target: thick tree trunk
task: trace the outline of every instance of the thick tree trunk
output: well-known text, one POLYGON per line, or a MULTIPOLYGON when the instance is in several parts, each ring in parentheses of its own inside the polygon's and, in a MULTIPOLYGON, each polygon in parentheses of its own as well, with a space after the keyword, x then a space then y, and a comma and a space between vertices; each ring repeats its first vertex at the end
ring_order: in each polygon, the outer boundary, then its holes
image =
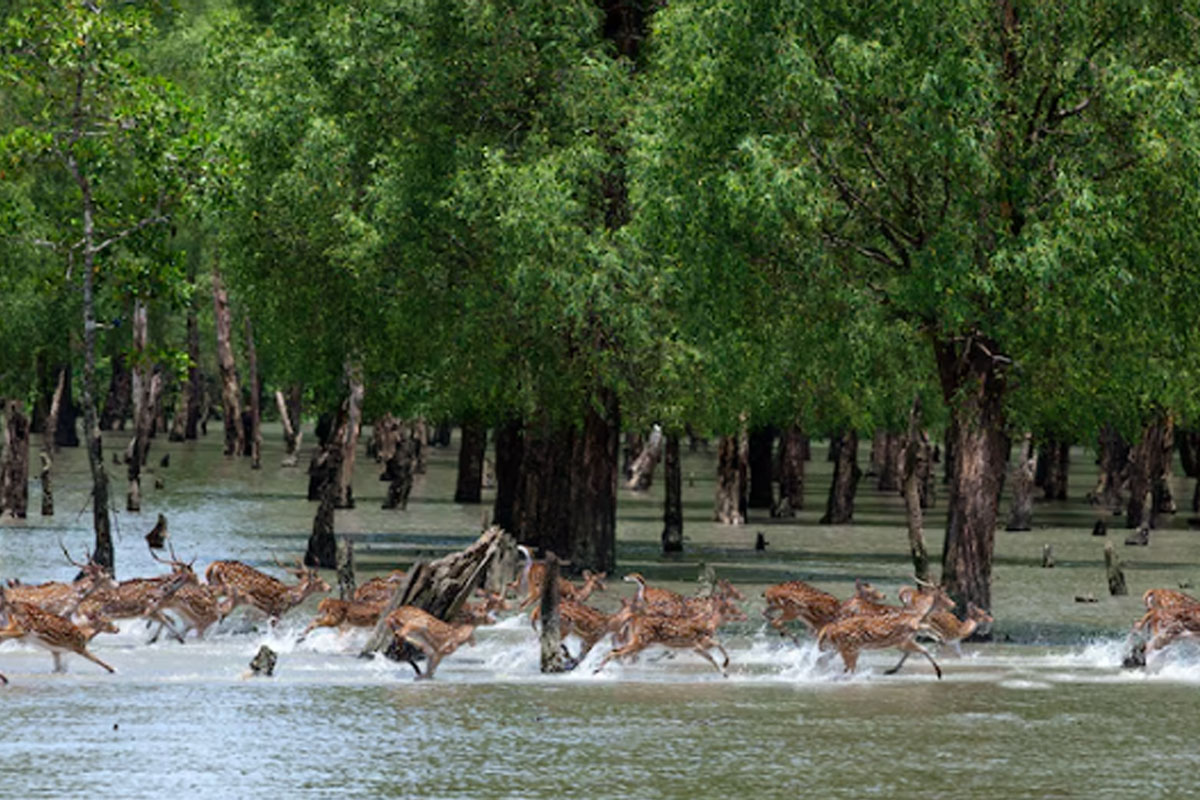
MULTIPOLYGON (((338 565, 337 544, 334 527, 334 517, 339 491, 339 476, 343 452, 336 438, 321 450, 325 456, 310 469, 315 470, 318 489, 318 508, 314 516, 313 527, 308 541, 304 562, 307 566, 336 569, 338 565)), ((340 416, 339 432, 345 422, 344 411, 340 416)))
POLYGON ((55 451, 55 435, 67 380, 67 368, 60 369, 43 428, 43 442, 41 456, 42 466, 40 474, 42 494, 41 511, 42 516, 54 516, 54 505, 52 479, 52 470, 55 451))
POLYGON ((523 422, 518 418, 513 418, 497 428, 495 439, 495 457, 496 491, 493 516, 493 523, 508 532, 516 534, 515 508, 517 493, 520 486, 520 476, 523 451, 523 422))
POLYGON ((261 469, 261 450, 262 444, 260 399, 261 395, 261 385, 258 373, 257 355, 251 321, 248 315, 245 319, 245 329, 247 354, 248 378, 250 395, 249 412, 249 427, 246 433, 252 461, 252 469, 261 469))
POLYGON ((750 431, 748 442, 748 466, 749 472, 748 507, 771 509, 774 504, 774 468, 773 449, 777 431, 772 425, 750 431))
POLYGON ((877 474, 877 488, 881 491, 892 492, 899 491, 901 487, 900 468, 900 462, 903 449, 903 436, 898 433, 888 431, 883 434, 882 452, 877 474))
POLYGON ((462 422, 456 486, 454 502, 466 504, 479 504, 482 498, 483 465, 487 441, 487 428, 482 423, 471 420, 462 422))
POLYGON ((805 460, 808 454, 808 440, 799 426, 793 425, 785 429, 782 434, 778 457, 779 499, 771 515, 778 517, 794 517, 796 511, 802 510, 804 505, 805 460))
POLYGON ((3 497, 0 497, 0 508, 4 508, 11 517, 23 519, 27 517, 28 501, 28 485, 30 424, 20 401, 13 400, 6 403, 6 429, 7 445, 5 449, 6 458, 1 470, 0 484, 3 488, 3 497))
POLYGON ((718 452, 717 477, 714 518, 719 522, 728 525, 740 525, 746 521, 744 499, 746 492, 745 482, 747 470, 743 457, 744 452, 748 458, 748 447, 743 447, 741 441, 744 437, 737 435, 723 435, 719 437, 718 452))
POLYGON ((1194 512, 1200 511, 1200 432, 1194 430, 1176 431, 1176 439, 1179 449, 1182 468, 1186 476, 1196 480, 1190 509, 1194 512))
POLYGON ((223 415, 225 434, 225 456, 244 453, 245 448, 245 436, 240 405, 240 391, 232 346, 232 320, 227 293, 222 285, 218 267, 214 261, 212 275, 217 358, 222 386, 223 415))
POLYGON ((64 377, 60 408, 54 435, 54 443, 56 448, 67 447, 78 447, 80 443, 76 422, 82 410, 73 402, 73 382, 71 364, 64 364, 61 368, 64 377))
POLYGON ((995 344, 968 337, 964 340, 934 342, 935 351, 945 403, 950 407, 950 428, 948 432, 948 455, 952 460, 946 535, 944 540, 942 583, 959 608, 965 610, 969 601, 984 609, 991 608, 990 592, 995 530, 1009 442, 1004 433, 1003 403, 1005 386, 1000 370, 1005 358, 998 355, 995 344))
POLYGON ((1129 496, 1126 508, 1126 527, 1135 529, 1147 524, 1150 528, 1158 527, 1158 516, 1163 513, 1173 513, 1174 502, 1169 489, 1170 463, 1173 446, 1173 422, 1170 415, 1162 414, 1145 427, 1140 441, 1130 452, 1127 471, 1129 496))
POLYGON ((585 400, 582 430, 575 434, 570 477, 568 546, 565 551, 570 562, 571 571, 577 573, 584 569, 600 572, 612 572, 616 565, 615 546, 617 487, 620 452, 620 409, 616 392, 606 387, 598 387, 593 397, 585 400))
POLYGON ((1026 433, 1020 443, 1018 452, 1012 466, 1011 487, 1012 494, 1009 518, 1006 531, 1027 531, 1032 529, 1035 481, 1037 458, 1035 454, 1032 433, 1026 433))
POLYGON ((1128 478, 1130 463, 1131 448, 1113 427, 1105 424, 1099 433, 1098 442, 1099 457, 1098 459, 1099 471, 1097 484, 1088 497, 1091 502, 1118 513, 1125 502, 1124 494, 1128 478))
POLYGON ((653 427, 640 452, 630 465, 628 471, 627 488, 637 491, 646 491, 651 487, 654 472, 658 462, 661 458, 664 439, 661 427, 656 423, 653 427))
POLYGON ((276 390, 275 395, 276 404, 283 430, 285 447, 285 454, 281 462, 281 466, 288 467, 296 467, 298 460, 299 450, 303 436, 297 417, 293 417, 287 401, 282 391, 276 390))
POLYGON ((905 503, 908 537, 915 577, 922 581, 929 581, 929 559, 923 532, 923 512, 922 491, 931 471, 929 439, 922 427, 922 412, 920 398, 918 394, 914 399, 910 412, 908 433, 904 441, 901 461, 902 483, 902 492, 905 503))
POLYGON ((846 430, 833 437, 830 445, 834 460, 834 471, 827 500, 826 511, 820 520, 820 524, 847 524, 853 520, 854 502, 858 483, 862 474, 857 462, 858 436, 855 430, 846 430))
POLYGON ((338 508, 353 508, 355 504, 352 489, 353 474, 355 465, 357 445, 361 426, 362 409, 365 390, 360 368, 353 368, 348 370, 349 395, 345 403, 346 415, 346 425, 337 444, 341 449, 341 454, 336 503, 338 508))
POLYGON ((540 669, 541 673, 558 673, 567 670, 562 651, 561 628, 559 610, 559 560, 554 552, 548 552, 545 558, 545 568, 540 596, 540 613, 541 623, 540 642, 541 648, 540 669))
POLYGON ((1066 500, 1068 496, 1069 443, 1051 439, 1038 447, 1035 485, 1042 489, 1046 500, 1066 500))
POLYGON ((664 527, 661 538, 663 553, 678 553, 683 551, 682 475, 680 452, 680 438, 678 433, 671 433, 666 436, 664 451, 665 494, 664 507, 664 527))
POLYGON ((515 532, 518 541, 540 552, 570 553, 569 532, 571 525, 571 511, 569 507, 574 449, 574 431, 572 427, 553 425, 546 416, 534 423, 526 426, 518 488, 514 505, 515 532))
POLYGON ((109 387, 100 420, 101 429, 111 431, 124 430, 126 418, 130 415, 133 390, 132 385, 132 376, 124 353, 117 353, 112 360, 112 371, 109 387))

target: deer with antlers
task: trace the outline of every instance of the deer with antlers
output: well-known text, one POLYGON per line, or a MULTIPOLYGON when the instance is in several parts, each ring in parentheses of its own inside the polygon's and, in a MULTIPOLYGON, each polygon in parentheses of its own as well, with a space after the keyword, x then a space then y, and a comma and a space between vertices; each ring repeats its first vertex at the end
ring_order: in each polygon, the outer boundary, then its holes
POLYGON ((89 553, 86 561, 81 563, 72 558, 65 546, 60 540, 60 547, 68 562, 80 569, 80 577, 70 583, 57 582, 53 581, 35 585, 27 585, 9 582, 8 595, 10 600, 29 603, 57 615, 69 617, 83 599, 100 590, 116 588, 117 584, 106 569, 94 561, 89 553))
MULTIPOLYGON (((855 671, 859 653, 865 649, 878 649, 897 648, 907 653, 916 652, 924 655, 932 664, 939 679, 943 676, 940 667, 926 648, 915 641, 918 632, 927 629, 926 621, 930 614, 951 609, 955 604, 940 587, 924 584, 923 588, 913 599, 909 607, 877 613, 854 616, 834 621, 822 628, 818 634, 818 646, 823 650, 836 650, 842 658, 846 673, 855 671)), ((901 659, 900 663, 885 673, 892 674, 899 670, 905 659, 901 659)))
POLYGON ((432 679, 441 660, 452 653, 464 643, 473 645, 475 625, 471 623, 446 623, 421 609, 411 606, 402 606, 388 615, 386 622, 396 640, 410 644, 423 652, 427 660, 426 669, 423 675, 415 663, 410 662, 417 674, 418 679, 432 679))
POLYGON ((31 643, 50 651, 54 660, 54 672, 65 672, 61 655, 68 653, 75 653, 99 665, 112 674, 116 670, 87 650, 87 643, 102 628, 115 629, 110 620, 92 624, 77 625, 67 618, 46 611, 33 604, 21 601, 10 600, 5 589, 0 586, 0 615, 7 619, 7 623, 0 631, 0 640, 17 639, 31 643))
POLYGON ((77 613, 85 619, 105 618, 112 620, 143 618, 151 622, 159 622, 160 629, 165 629, 181 643, 183 638, 172 622, 160 609, 162 602, 184 586, 195 582, 196 576, 189 571, 180 571, 156 578, 138 578, 120 582, 115 589, 103 589, 95 592, 78 604, 77 613))
POLYGON ((240 604, 249 604, 266 614, 272 626, 288 611, 301 603, 311 594, 331 591, 329 584, 321 578, 317 571, 297 562, 297 568, 290 570, 298 579, 297 583, 290 586, 239 561, 219 561, 211 563, 205 573, 207 581, 220 596, 224 596, 228 602, 224 612, 226 616, 240 604))

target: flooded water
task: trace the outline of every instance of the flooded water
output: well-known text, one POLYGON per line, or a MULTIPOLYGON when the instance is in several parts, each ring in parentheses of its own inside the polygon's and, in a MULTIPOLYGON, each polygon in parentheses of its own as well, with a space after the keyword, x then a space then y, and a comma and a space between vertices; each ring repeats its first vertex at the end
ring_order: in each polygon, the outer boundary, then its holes
MULTIPOLYGON (((93 648, 117 673, 68 655, 68 674, 53 674, 49 654, 18 643, 0 645, 0 669, 12 683, 0 689, 0 797, 157 796, 247 797, 261 792, 291 796, 476 797, 1027 797, 1182 796, 1192 793, 1200 728, 1200 649, 1180 646, 1145 670, 1121 669, 1125 633, 1138 615, 1143 589, 1200 581, 1200 551, 1182 513, 1145 548, 1122 547, 1123 528, 1110 532, 1126 565, 1130 597, 1107 597, 1102 540, 1089 535, 1096 513, 1081 502, 1038 505, 1035 532, 997 534, 994 604, 996 644, 966 645, 963 656, 939 655, 946 678, 937 681, 927 661, 912 658, 898 676, 883 675, 897 654, 868 652, 851 678, 806 639, 800 647, 763 631, 760 592, 771 582, 802 577, 845 597, 857 576, 890 593, 910 574, 900 501, 864 481, 853 527, 816 526, 829 474, 820 449, 810 467, 809 510, 787 523, 758 518, 737 529, 711 524, 713 455, 685 455, 686 557, 667 562, 658 555, 661 494, 621 495, 618 555, 622 571, 641 570, 654 582, 690 592, 703 561, 745 590, 750 621, 730 626, 721 636, 733 659, 727 680, 694 654, 648 650, 638 662, 594 669, 609 647, 602 642, 575 672, 557 677, 539 674, 537 641, 523 614, 477 632, 478 644, 447 657, 433 682, 414 682, 409 666, 354 657, 366 634, 322 631, 295 643, 317 602, 313 597, 273 631, 241 613, 203 642, 147 644, 140 624, 97 639, 93 648), (262 643, 281 654, 274 679, 246 679, 247 664, 262 643), (1058 567, 1040 568, 1042 545, 1053 545, 1058 567), (770 543, 762 554, 752 548, 759 531, 770 543), (1093 595, 1098 603, 1076 603, 1075 595, 1093 595)), ((280 574, 271 562, 299 556, 312 521, 303 470, 277 468, 278 437, 271 439, 262 472, 221 457, 216 433, 196 444, 154 444, 152 462, 170 451, 171 466, 153 468, 165 487, 147 490, 142 514, 119 514, 118 571, 122 577, 160 572, 141 540, 159 511, 167 515, 176 550, 200 569, 216 558, 240 558, 280 574)), ((485 508, 452 504, 454 452, 436 450, 406 513, 379 509, 385 487, 370 461, 359 460, 356 509, 338 513, 337 527, 355 534, 361 576, 465 545, 477 535, 485 508)), ((57 479, 58 516, 0 524, 0 576, 35 581, 72 577, 58 550, 59 537, 78 554, 89 540, 84 453, 62 452, 57 479)), ((1071 497, 1082 498, 1094 474, 1090 456, 1074 453, 1071 497)), ((614 580, 597 604, 613 608, 630 586, 614 580)), ((940 521, 934 516, 929 549, 940 553, 940 521)))

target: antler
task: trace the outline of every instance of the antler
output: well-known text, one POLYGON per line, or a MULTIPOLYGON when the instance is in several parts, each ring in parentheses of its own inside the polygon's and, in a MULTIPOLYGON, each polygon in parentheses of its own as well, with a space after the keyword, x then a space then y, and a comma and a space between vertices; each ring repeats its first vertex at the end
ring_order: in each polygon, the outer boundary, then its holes
MULTIPOLYGON (((81 569, 86 569, 87 565, 86 563, 81 563, 74 560, 70 555, 70 554, 60 536, 58 542, 63 553, 69 563, 81 569)), ((89 553, 89 561, 91 560, 89 553)))

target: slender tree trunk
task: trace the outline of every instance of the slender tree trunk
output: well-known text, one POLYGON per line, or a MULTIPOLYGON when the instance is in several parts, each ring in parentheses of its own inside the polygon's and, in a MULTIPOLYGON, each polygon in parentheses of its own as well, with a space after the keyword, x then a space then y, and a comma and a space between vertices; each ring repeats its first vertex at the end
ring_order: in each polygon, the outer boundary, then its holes
POLYGON ((353 508, 355 504, 352 489, 353 474, 356 458, 356 452, 361 423, 364 388, 361 369, 356 367, 348 369, 349 394, 345 404, 346 412, 346 425, 341 438, 336 445, 341 448, 341 454, 336 502, 338 508, 353 508))
POLYGON ((2 470, 4 478, 0 483, 4 488, 4 497, 0 499, 0 507, 5 508, 11 517, 23 519, 27 517, 28 498, 29 449, 30 423, 19 400, 11 400, 6 404, 7 430, 6 458, 2 470))
POLYGON ((774 468, 773 449, 777 431, 772 425, 750 431, 748 442, 748 462, 749 474, 748 507, 772 509, 774 503, 774 468))
POLYGON ((651 487, 654 472, 662 453, 663 443, 663 435, 661 427, 655 424, 643 447, 628 469, 627 488, 637 491, 646 491, 651 487))
MULTIPOLYGON (((203 401, 204 379, 200 369, 200 336, 198 318, 194 303, 189 303, 187 318, 187 338, 189 359, 187 389, 186 415, 184 425, 184 439, 189 440, 197 439, 201 415, 207 411, 203 401)), ((195 285, 195 279, 193 275, 191 284, 195 285)))
POLYGON ((622 454, 621 474, 627 483, 633 475, 632 467, 635 460, 645 449, 644 439, 639 432, 630 431, 625 433, 622 454))
POLYGON ((903 449, 903 435, 887 430, 883 435, 881 458, 878 468, 877 479, 877 487, 879 491, 892 492, 899 491, 901 487, 900 468, 900 462, 903 449))
POLYGON ((1036 485, 1042 489, 1046 500, 1059 501, 1066 500, 1068 496, 1068 479, 1070 443, 1055 439, 1051 439, 1038 448, 1036 485))
POLYGON ((390 448, 383 476, 380 478, 389 480, 389 486, 382 508, 405 510, 413 487, 414 479, 414 440, 397 427, 399 435, 390 448))
POLYGON ((545 568, 540 595, 540 613, 541 621, 540 644, 541 648, 540 669, 541 673, 558 673, 567 670, 562 650, 560 617, 559 612, 559 560, 554 552, 547 552, 545 559, 545 568))
MULTIPOLYGON (((343 452, 336 439, 324 448, 325 458, 317 465, 319 490, 319 505, 314 517, 313 527, 308 542, 304 562, 307 566, 336 569, 338 565, 337 544, 334 527, 334 516, 339 490, 339 477, 343 452)), ((344 415, 339 415, 342 419, 344 425, 344 415)))
POLYGON ((947 525, 943 548, 943 585, 962 610, 971 602, 984 609, 991 608, 990 594, 995 532, 1000 494, 1009 447, 1004 431, 1003 403, 1005 386, 1000 370, 1004 360, 994 343, 969 338, 955 341, 936 341, 934 347, 945 401, 950 409, 950 429, 948 433, 948 455, 952 460, 947 525))
POLYGON ((260 399, 261 395, 261 386, 258 373, 257 356, 251 320, 248 315, 245 319, 245 327, 249 390, 250 394, 249 413, 249 429, 245 434, 250 445, 250 452, 252 460, 252 469, 261 469, 261 450, 262 444, 260 399))
POLYGON ((140 476, 148 452, 152 407, 152 378, 146 350, 148 337, 148 309, 142 299, 134 299, 132 315, 132 344, 133 364, 131 372, 134 435, 130 442, 127 460, 127 475, 129 484, 126 509, 131 512, 140 512, 140 476))
POLYGON ((414 444, 414 471, 418 474, 425 474, 427 470, 427 462, 429 447, 429 428, 424 418, 417 418, 411 422, 411 438, 414 444))
POLYGON ((1161 414, 1145 427, 1140 441, 1130 452, 1128 471, 1129 498, 1126 509, 1126 527, 1135 529, 1147 524, 1152 528, 1157 526, 1159 513, 1169 513, 1173 507, 1173 500, 1167 487, 1170 471, 1169 461, 1173 448, 1173 422, 1169 414, 1161 414))
POLYGON ((1173 514, 1177 512, 1177 507, 1171 486, 1175 432, 1174 416, 1168 413, 1163 416, 1161 423, 1163 428, 1158 456, 1158 468, 1155 472, 1152 489, 1154 506, 1152 511, 1156 516, 1164 514, 1173 514))
POLYGON ((888 435, 885 428, 880 427, 875 429, 872 439, 869 463, 864 476, 871 477, 876 477, 882 472, 884 463, 886 459, 887 443, 888 435))
POLYGON ((481 422, 467 420, 462 423, 456 487, 454 502, 466 504, 479 504, 482 498, 483 465, 487 441, 487 428, 481 422))
POLYGON ((807 438, 798 426, 792 425, 785 429, 782 434, 778 456, 779 499, 772 512, 773 517, 794 517, 796 511, 802 510, 804 504, 805 461, 808 448, 807 438))
POLYGON ((232 346, 232 320, 227 293, 223 287, 218 266, 214 260, 212 275, 217 358, 222 385, 223 414, 225 433, 225 456, 241 454, 245 451, 245 436, 240 405, 240 391, 232 346))
POLYGON ((132 375, 124 353, 117 353, 112 360, 112 371, 109 387, 100 421, 102 429, 110 431, 124 430, 126 419, 130 412, 133 391, 132 386, 132 375))
POLYGON ((745 513, 742 499, 745 493, 744 482, 747 471, 742 460, 742 448, 739 435, 724 435, 719 437, 718 452, 717 481, 714 518, 719 522, 728 525, 739 525, 745 523, 745 513))
POLYGON ((1130 446, 1112 426, 1104 425, 1099 433, 1098 442, 1099 457, 1098 458, 1099 472, 1097 485, 1089 496, 1091 502, 1118 513, 1125 502, 1124 493, 1128 479, 1131 451, 1130 446))
POLYGON ((664 464, 665 480, 664 527, 661 538, 663 553, 678 553, 683 551, 682 475, 680 452, 680 438, 678 433, 673 432, 666 435, 664 464))
POLYGON ((298 460, 298 453, 302 439, 302 432, 299 428, 299 420, 293 420, 288 404, 282 391, 276 390, 275 395, 275 400, 283 429, 285 446, 285 454, 280 466, 289 467, 296 467, 298 460))
POLYGON ((929 581, 929 559, 923 532, 923 514, 922 489, 930 473, 930 447, 928 437, 922 427, 922 413, 920 396, 916 395, 910 411, 908 432, 904 442, 901 461, 902 483, 902 492, 905 503, 908 537, 915 577, 922 581, 929 581))
POLYGON ((43 431, 43 443, 41 455, 42 466, 40 475, 42 492, 41 512, 42 516, 54 516, 54 505, 52 481, 52 470, 55 451, 55 436, 65 388, 67 380, 67 368, 60 368, 56 385, 45 421, 43 431))
POLYGON ((1006 531, 1027 531, 1032 529, 1036 465, 1037 461, 1031 433, 1026 433, 1020 442, 1017 456, 1013 463, 1011 480, 1012 494, 1009 518, 1006 531))
POLYGON ((337 573, 340 599, 345 602, 352 602, 355 593, 356 585, 353 542, 348 535, 343 534, 341 545, 338 549, 336 575, 337 573))
POLYGON ((847 524, 853 520, 854 502, 858 483, 862 474, 857 462, 858 437, 857 432, 851 429, 843 431, 831 440, 831 451, 834 456, 834 472, 830 487, 825 513, 820 520, 820 524, 847 524))
POLYGON ((620 450, 620 409, 616 392, 608 387, 598 387, 593 397, 586 400, 583 427, 575 436, 570 474, 568 546, 566 550, 572 571, 577 573, 585 568, 595 571, 611 572, 616 566, 616 511, 620 450))
POLYGON ((493 522, 502 529, 515 535, 516 531, 515 509, 517 493, 520 487, 521 463, 523 459, 523 422, 518 418, 512 418, 497 428, 495 439, 495 457, 496 491, 493 516, 493 522))

